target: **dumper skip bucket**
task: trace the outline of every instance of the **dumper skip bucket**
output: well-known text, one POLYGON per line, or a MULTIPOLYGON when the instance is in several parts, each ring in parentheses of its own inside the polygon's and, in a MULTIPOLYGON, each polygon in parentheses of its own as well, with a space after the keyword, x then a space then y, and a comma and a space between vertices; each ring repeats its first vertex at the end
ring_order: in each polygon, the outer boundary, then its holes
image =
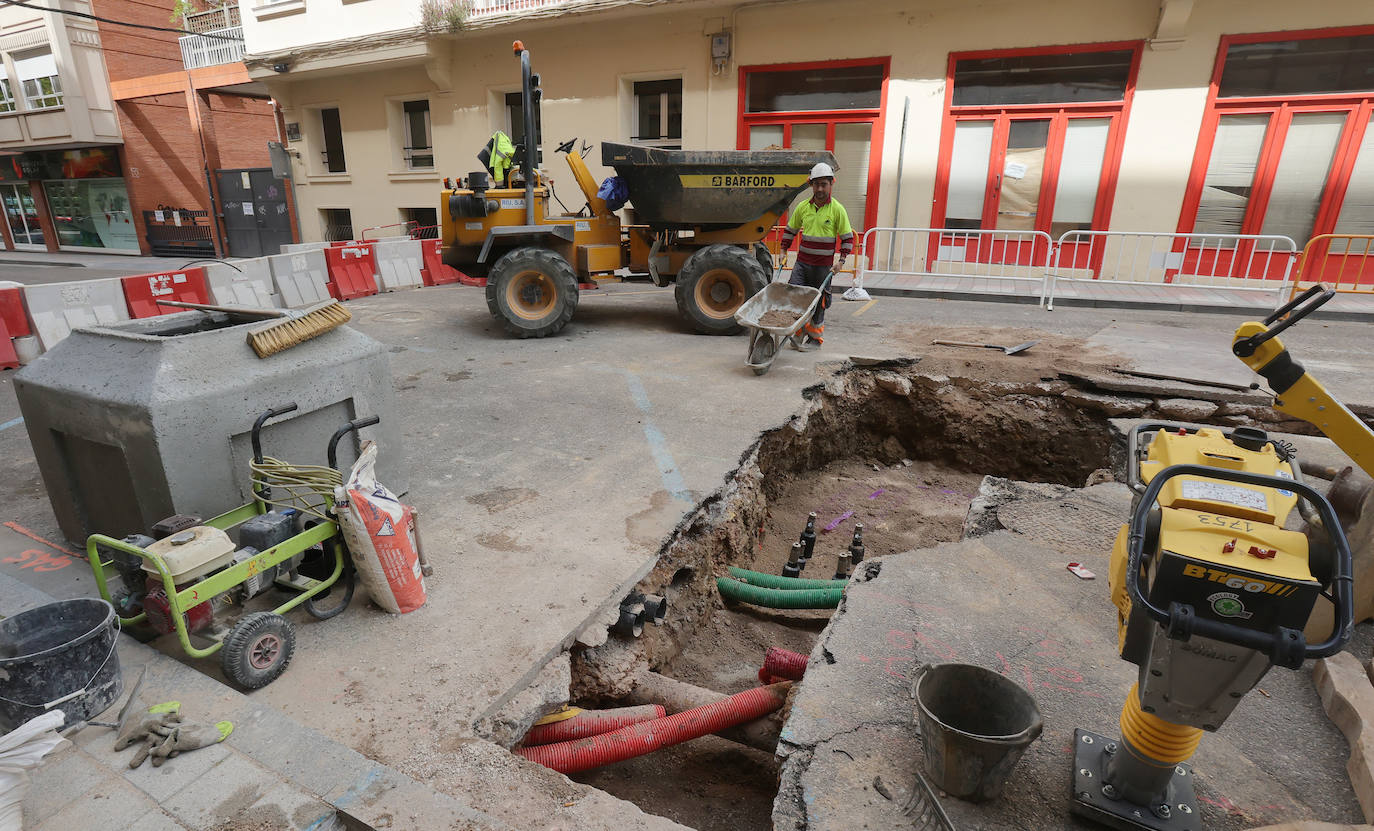
POLYGON ((102 599, 82 598, 49 603, 0 621, 0 720, 12 728, 55 708, 64 711, 67 724, 92 719, 111 706, 123 690, 117 650, 118 626, 113 606, 102 599))
POLYGON ((1044 723, 1034 699, 1021 687, 996 672, 973 665, 950 663, 924 666, 913 686, 924 749, 926 771, 934 784, 951 795, 977 802, 998 798, 1012 770, 1026 748, 1041 735, 1044 723))

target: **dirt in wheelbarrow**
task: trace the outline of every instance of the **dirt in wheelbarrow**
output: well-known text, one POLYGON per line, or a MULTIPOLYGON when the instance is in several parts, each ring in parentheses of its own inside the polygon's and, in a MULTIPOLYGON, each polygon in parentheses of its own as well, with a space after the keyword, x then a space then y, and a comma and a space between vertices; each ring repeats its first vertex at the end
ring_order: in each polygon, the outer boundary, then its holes
POLYGON ((786 328, 791 326, 799 319, 800 315, 794 312, 774 309, 767 312, 760 317, 758 322, 761 326, 770 327, 786 328))

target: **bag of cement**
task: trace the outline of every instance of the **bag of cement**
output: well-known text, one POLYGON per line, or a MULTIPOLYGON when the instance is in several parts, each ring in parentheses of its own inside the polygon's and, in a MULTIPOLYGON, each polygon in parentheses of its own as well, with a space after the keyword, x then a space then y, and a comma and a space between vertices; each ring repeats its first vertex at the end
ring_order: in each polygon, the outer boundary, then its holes
POLYGON ((407 613, 423 606, 427 596, 422 573, 415 528, 414 509, 403 504, 387 488, 376 481, 375 470, 377 451, 375 443, 367 441, 345 484, 336 490, 336 509, 340 526, 351 554, 359 582, 378 606, 391 613, 407 613))
POLYGON ((55 732, 64 723, 65 715, 61 710, 52 710, 26 722, 0 738, 0 831, 22 831, 22 803, 29 779, 28 770, 38 767, 46 755, 66 741, 55 732))

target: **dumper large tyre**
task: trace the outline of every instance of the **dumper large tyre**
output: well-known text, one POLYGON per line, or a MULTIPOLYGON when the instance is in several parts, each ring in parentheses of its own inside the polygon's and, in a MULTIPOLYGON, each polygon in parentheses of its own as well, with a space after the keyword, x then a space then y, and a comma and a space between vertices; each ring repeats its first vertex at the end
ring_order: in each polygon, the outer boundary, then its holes
POLYGON ((769 277, 751 250, 731 245, 717 244, 702 248, 689 257, 677 276, 675 296, 679 313, 700 334, 731 335, 741 332, 742 328, 734 319, 734 313, 746 300, 765 287, 769 277))
POLYGON ((557 333, 572 319, 578 305, 578 288, 576 274, 564 258, 552 250, 535 247, 521 247, 513 250, 501 257, 491 269, 486 288, 487 303, 492 316, 502 322, 507 331, 521 338, 538 338, 557 333))

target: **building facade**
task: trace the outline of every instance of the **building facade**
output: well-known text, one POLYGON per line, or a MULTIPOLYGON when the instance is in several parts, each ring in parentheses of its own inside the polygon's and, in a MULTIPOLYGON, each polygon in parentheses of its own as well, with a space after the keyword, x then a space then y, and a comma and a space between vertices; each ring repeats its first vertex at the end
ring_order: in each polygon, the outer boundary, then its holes
MULTIPOLYGON (((6 249, 43 251, 61 248, 137 252, 139 248, 122 163, 120 130, 108 84, 96 24, 53 12, 15 6, 0 6, 0 212, 0 241, 6 249)), ((76 0, 67 4, 72 9, 90 12, 89 3, 76 0)))
MULTIPOLYGON (((373 227, 434 220, 442 180, 481 168, 475 156, 495 130, 518 130, 519 68, 509 44, 522 39, 542 80, 545 164, 572 210, 572 184, 551 149, 564 139, 638 141, 688 148, 830 148, 841 166, 835 192, 857 228, 902 227, 1037 231, 1056 239, 1073 230, 1289 236, 1299 248, 1316 233, 1374 234, 1374 23, 1364 0, 1297 5, 1281 0, 1067 0, 1025 4, 996 0, 899 0, 624 3, 601 0, 474 0, 458 32, 426 31, 417 0, 241 0, 248 69, 282 105, 299 187, 303 238, 354 237, 373 227)), ((597 176, 611 176, 595 151, 587 158, 597 176)))

